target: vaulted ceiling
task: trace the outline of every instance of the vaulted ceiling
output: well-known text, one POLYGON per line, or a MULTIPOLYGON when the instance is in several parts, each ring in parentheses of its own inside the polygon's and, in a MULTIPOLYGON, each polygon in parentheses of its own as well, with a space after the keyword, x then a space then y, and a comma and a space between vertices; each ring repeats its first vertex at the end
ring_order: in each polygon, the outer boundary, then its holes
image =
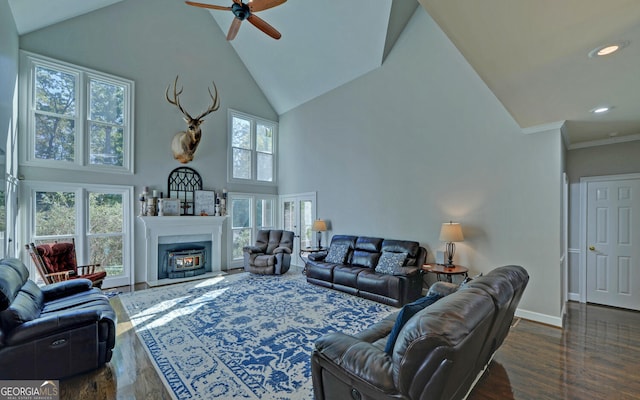
MULTIPOLYGON (((525 132, 541 130, 541 126, 556 126, 565 121, 564 130, 570 147, 640 139, 640 79, 637 72, 640 66, 640 1, 634 0, 482 0, 419 0, 525 132), (590 50, 611 43, 622 43, 626 46, 616 54, 600 57, 588 57, 590 50), (609 113, 595 114, 589 111, 601 106, 611 106, 609 113)), ((353 7, 341 0, 310 1, 290 0, 282 5, 258 14, 282 33, 282 39, 275 41, 245 22, 232 45, 278 113, 282 114, 381 65, 418 4, 415 0, 370 0, 353 7)), ((9 0, 19 33, 23 34, 124 0, 9 0)), ((200 10, 210 15, 225 36, 233 17, 231 12, 200 10)), ((225 6, 230 0, 199 0, 225 6)))

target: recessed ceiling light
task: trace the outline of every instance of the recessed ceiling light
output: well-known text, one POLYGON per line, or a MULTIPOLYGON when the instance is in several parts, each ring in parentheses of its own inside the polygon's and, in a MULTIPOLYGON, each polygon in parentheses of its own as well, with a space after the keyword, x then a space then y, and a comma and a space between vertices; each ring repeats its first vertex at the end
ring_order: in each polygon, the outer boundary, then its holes
POLYGON ((599 106, 601 107, 597 107, 590 110, 591 113, 596 114, 601 114, 609 112, 613 107, 611 106, 599 106))
POLYGON ((596 48, 592 50, 587 54, 591 58, 602 56, 610 55, 622 49, 628 45, 630 41, 622 41, 620 42, 607 44, 596 48))

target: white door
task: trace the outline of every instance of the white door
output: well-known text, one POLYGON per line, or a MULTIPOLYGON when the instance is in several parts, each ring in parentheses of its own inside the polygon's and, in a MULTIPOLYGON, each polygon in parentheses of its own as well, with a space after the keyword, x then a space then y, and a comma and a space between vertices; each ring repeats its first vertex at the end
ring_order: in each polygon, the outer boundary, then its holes
POLYGON ((612 306, 640 310, 640 241, 638 237, 640 233, 640 179, 628 179, 593 181, 587 182, 587 222, 586 231, 587 239, 586 262, 587 286, 587 301, 612 306))
POLYGON ((292 257, 292 264, 302 267, 304 263, 300 256, 300 249, 314 246, 313 233, 311 229, 316 216, 316 206, 315 208, 316 197, 316 193, 306 193, 308 194, 290 195, 282 196, 280 201, 281 205, 281 213, 283 230, 294 231, 294 247, 292 257))

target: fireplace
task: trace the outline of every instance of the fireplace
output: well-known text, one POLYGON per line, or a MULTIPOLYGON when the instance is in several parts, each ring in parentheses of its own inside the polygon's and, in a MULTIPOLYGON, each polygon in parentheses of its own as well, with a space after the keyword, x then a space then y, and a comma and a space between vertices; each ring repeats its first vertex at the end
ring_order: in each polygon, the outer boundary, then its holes
POLYGON ((203 278, 210 275, 214 276, 222 272, 222 240, 223 224, 227 217, 205 216, 144 216, 139 218, 144 225, 146 248, 145 262, 141 265, 141 269, 136 271, 136 281, 144 281, 151 286, 174 283, 184 280, 203 278), (187 260, 192 255, 182 254, 181 268, 172 272, 174 278, 169 277, 169 269, 162 265, 166 250, 182 251, 189 250, 201 251, 204 246, 204 257, 197 260, 187 260), (204 272, 201 268, 190 265, 197 262, 204 265, 204 272))
POLYGON ((191 277, 201 275, 207 272, 212 272, 211 263, 209 259, 211 252, 211 241, 203 241, 201 242, 173 243, 159 244, 158 249, 158 279, 173 279, 191 277))

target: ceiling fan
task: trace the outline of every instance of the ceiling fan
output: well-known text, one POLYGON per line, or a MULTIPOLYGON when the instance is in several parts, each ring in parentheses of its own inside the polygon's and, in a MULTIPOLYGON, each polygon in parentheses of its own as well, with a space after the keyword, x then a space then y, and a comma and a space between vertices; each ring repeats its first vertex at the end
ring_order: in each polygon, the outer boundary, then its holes
POLYGON ((236 37, 241 24, 245 19, 262 31, 276 40, 281 38, 281 34, 268 23, 253 13, 265 10, 285 3, 288 0, 254 0, 244 3, 240 0, 233 0, 233 4, 228 7, 195 2, 190 1, 186 1, 186 4, 197 7, 210 9, 232 11, 235 17, 231 25, 226 38, 230 41, 236 37))

